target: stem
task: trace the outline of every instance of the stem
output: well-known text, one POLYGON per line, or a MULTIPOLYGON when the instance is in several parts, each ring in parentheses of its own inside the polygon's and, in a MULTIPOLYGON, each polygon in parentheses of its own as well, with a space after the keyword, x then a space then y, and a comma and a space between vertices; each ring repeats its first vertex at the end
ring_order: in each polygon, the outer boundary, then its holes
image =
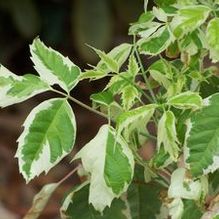
POLYGON ((91 112, 92 112, 106 119, 108 119, 108 116, 105 114, 97 110, 96 110, 80 101, 71 96, 69 96, 69 95, 65 93, 52 88, 51 89, 52 91, 61 95, 64 96, 77 104, 91 112))
POLYGON ((79 166, 78 166, 71 171, 59 181, 58 180, 58 184, 61 184, 71 176, 79 169, 79 166))
POLYGON ((144 67, 141 60, 140 56, 136 47, 136 37, 134 34, 133 40, 135 53, 139 64, 141 69, 144 80, 147 86, 151 96, 153 100, 153 102, 157 103, 155 102, 157 102, 156 99, 155 95, 153 91, 153 89, 152 89, 147 77, 146 78, 146 73, 144 69, 144 67))

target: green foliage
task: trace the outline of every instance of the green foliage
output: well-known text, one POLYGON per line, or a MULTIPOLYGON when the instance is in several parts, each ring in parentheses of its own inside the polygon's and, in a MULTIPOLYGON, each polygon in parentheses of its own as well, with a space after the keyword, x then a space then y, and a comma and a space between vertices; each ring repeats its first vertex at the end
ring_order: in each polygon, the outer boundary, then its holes
MULTIPOLYGON (((219 60, 219 1, 155 0, 156 6, 147 11, 148 1, 144 1, 145 10, 136 22, 130 25, 129 34, 133 39, 132 43, 124 43, 107 52, 90 46, 100 59, 96 65, 82 71, 69 58, 65 57, 36 38, 30 47, 32 61, 39 76, 31 75, 17 76, 1 65, 0 70, 0 108, 21 102, 37 94, 47 91, 54 92, 64 96, 47 100, 35 107, 24 122, 24 130, 18 140, 17 156, 20 171, 27 182, 44 172, 46 173, 73 150, 76 134, 76 120, 68 99, 107 119, 106 124, 101 126, 96 136, 91 140, 74 156, 73 161, 80 160, 82 164, 76 167, 83 182, 66 194, 61 209, 61 218, 134 219, 164 219, 171 218, 176 219, 218 217, 218 181, 219 159, 219 89, 218 66, 211 64, 219 60), (107 77, 108 81, 103 90, 91 95, 92 107, 84 104, 70 95, 70 91, 83 79, 96 80, 107 77), (144 55, 148 55, 155 60, 146 68, 143 61, 144 55), (52 86, 59 85, 60 89, 52 86), (207 58, 211 59, 206 63, 207 58)), ((72 172, 57 183, 45 186, 36 196, 26 218, 37 218, 56 188, 76 170, 72 172)), ((78 34, 88 39, 88 43, 92 44, 97 40, 78 29, 78 34)), ((98 1, 105 16, 103 24, 108 22, 105 1, 98 1)), ((80 6, 82 12, 85 5, 83 0, 80 6)), ((89 24, 88 28, 96 28, 89 24)), ((100 42, 100 47, 104 42, 100 42)))

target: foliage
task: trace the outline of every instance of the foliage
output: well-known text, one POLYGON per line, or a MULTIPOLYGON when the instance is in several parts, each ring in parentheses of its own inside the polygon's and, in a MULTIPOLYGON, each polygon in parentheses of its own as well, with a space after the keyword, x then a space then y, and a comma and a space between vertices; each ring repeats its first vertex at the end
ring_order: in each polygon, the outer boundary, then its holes
MULTIPOLYGON (((219 2, 215 0, 200 1, 172 0, 161 1, 156 0, 152 10, 147 10, 147 0, 144 5, 145 10, 140 16, 137 22, 130 25, 129 33, 134 42, 120 44, 107 53, 90 46, 101 60, 95 65, 83 71, 69 59, 53 49, 45 45, 39 38, 35 39, 30 47, 32 61, 39 76, 31 75, 17 76, 1 65, 0 70, 0 106, 5 107, 25 100, 37 94, 47 91, 54 92, 62 96, 44 101, 32 110, 24 123, 24 130, 18 140, 17 156, 20 171, 24 178, 28 182, 43 172, 47 173, 52 168, 62 159, 72 151, 76 136, 76 123, 74 113, 68 101, 72 101, 99 115, 104 117, 107 121, 99 130, 96 136, 85 145, 75 156, 72 161, 81 160, 82 166, 77 167, 78 173, 85 180, 66 194, 60 212, 62 218, 96 218, 141 219, 150 218, 164 219, 168 218, 179 219, 190 218, 194 219, 205 218, 217 218, 219 210, 218 205, 217 175, 219 167, 219 94, 217 90, 218 84, 217 65, 212 64, 219 62, 219 2), (103 91, 91 95, 92 107, 84 104, 70 95, 71 90, 81 81, 86 79, 97 80, 105 77, 109 79, 103 91), (146 69, 142 61, 145 55, 153 56, 155 61, 146 69), (145 156, 140 152, 142 148, 149 147, 148 142, 152 142, 154 150, 145 156), (150 126, 156 130, 156 134, 152 134, 150 126), (210 60, 206 63, 208 56, 210 60)), ((76 170, 73 170, 69 175, 56 184, 46 185, 34 199, 33 205, 26 218, 37 218, 55 189, 76 170)))

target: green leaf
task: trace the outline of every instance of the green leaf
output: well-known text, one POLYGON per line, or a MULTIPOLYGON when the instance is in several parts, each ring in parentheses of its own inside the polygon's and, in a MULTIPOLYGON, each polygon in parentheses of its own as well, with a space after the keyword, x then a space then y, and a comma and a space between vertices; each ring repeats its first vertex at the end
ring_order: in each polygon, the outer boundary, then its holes
POLYGON ((163 7, 169 6, 177 2, 175 1, 177 0, 155 0, 155 2, 158 6, 163 7))
POLYGON ((174 38, 168 26, 164 26, 159 29, 159 30, 149 37, 140 39, 137 43, 138 44, 140 53, 148 55, 157 55, 159 54, 167 48, 174 40, 174 38))
POLYGON ((163 143, 165 152, 167 152, 170 156, 173 161, 176 161, 178 157, 179 150, 178 146, 178 142, 175 123, 176 123, 174 114, 170 111, 165 111, 158 124, 158 138, 157 143, 158 151, 163 143))
MULTIPOLYGON (((132 46, 133 45, 126 43, 124 43, 114 48, 108 53, 107 52, 107 57, 108 57, 116 62, 118 66, 118 71, 120 68, 127 59, 130 53, 132 46)), ((111 70, 106 64, 103 60, 102 60, 98 62, 96 69, 102 71, 106 74, 107 74, 111 72, 111 70)), ((116 66, 115 68, 117 68, 116 66)))
POLYGON ((106 53, 102 51, 91 46, 88 47, 92 48, 95 51, 100 58, 103 64, 105 64, 108 69, 112 72, 118 73, 119 67, 119 63, 118 65, 117 61, 112 58, 111 57, 109 54, 104 54, 106 53))
POLYGON ((153 156, 151 160, 150 161, 150 166, 152 166, 154 168, 158 169, 162 169, 169 165, 171 162, 172 164, 172 160, 170 159, 170 155, 166 153, 166 150, 165 152, 164 147, 161 147, 153 156))
POLYGON ((186 6, 178 10, 178 14, 174 17, 171 23, 171 27, 173 30, 174 35, 178 38, 179 38, 193 31, 199 27, 205 22, 209 15, 211 9, 209 7, 202 5, 194 5, 190 6, 186 6))
POLYGON ((59 185, 58 183, 50 183, 52 184, 48 184, 43 187, 38 194, 35 195, 33 201, 31 209, 30 209, 24 217, 23 219, 37 219, 40 215, 46 206, 51 196, 56 189, 59 185))
POLYGON ((131 184, 128 190, 127 195, 128 201, 130 208, 132 219, 146 219, 144 218, 156 219, 158 214, 160 213, 161 203, 162 205, 160 198, 160 194, 163 189, 163 187, 156 183, 150 184, 152 183, 144 184, 146 183, 142 183, 138 182, 140 183, 135 183, 131 184))
POLYGON ((40 80, 40 78, 34 75, 30 75, 18 76, 14 74, 4 67, 4 66, 0 65, 0 107, 4 107, 17 103, 24 101, 30 98, 35 95, 46 91, 49 90, 49 86, 44 82, 40 80))
POLYGON ((182 109, 190 109, 188 108, 198 109, 202 107, 203 103, 202 104, 202 99, 199 95, 199 94, 194 92, 188 91, 185 92, 180 94, 179 94, 170 98, 169 99, 167 102, 168 105, 171 105, 177 108, 182 109))
POLYGON ((153 115, 154 111, 156 107, 156 105, 155 104, 151 104, 149 105, 143 106, 127 112, 122 113, 117 119, 117 129, 118 133, 121 133, 122 130, 126 128, 134 122, 138 121, 139 120, 144 120, 146 125, 147 123, 153 115))
POLYGON ((75 87, 79 80, 78 78, 80 74, 80 69, 75 64, 70 61, 68 57, 65 57, 56 51, 49 47, 49 48, 45 46, 43 42, 41 42, 39 38, 36 38, 30 47, 31 54, 32 56, 31 58, 34 64, 34 66, 36 70, 39 74, 42 80, 46 82, 51 85, 57 84, 66 91, 68 92, 74 87, 75 87))
POLYGON ((116 219, 128 219, 128 217, 124 214, 127 210, 127 208, 124 201, 120 199, 114 199, 112 202, 110 207, 106 207, 102 214, 101 214, 97 211, 96 211, 92 205, 88 203, 89 195, 89 184, 88 186, 86 182, 81 185, 73 190, 65 199, 61 209, 61 218, 66 219, 64 218, 73 219, 116 219))
POLYGON ((139 96, 139 92, 134 86, 130 85, 126 86, 122 89, 122 96, 121 94, 122 103, 124 110, 127 111, 133 106, 137 98, 138 100, 139 96))
POLYGON ((133 76, 133 77, 137 75, 139 71, 139 68, 138 63, 134 55, 132 55, 129 57, 128 72, 129 74, 133 76))
POLYGON ((138 21, 132 24, 129 29, 129 35, 135 35, 139 33, 141 31, 146 29, 151 26, 152 21, 154 18, 154 16, 152 12, 151 11, 147 11, 147 12, 142 13, 139 18, 138 21))
POLYGON ((182 216, 182 219, 200 219, 202 215, 203 214, 201 210, 193 200, 185 200, 183 201, 184 205, 184 208, 182 216))
POLYGON ((54 166, 63 158, 70 153, 74 145, 76 132, 76 127, 74 114, 68 102, 64 99, 59 98, 56 98, 45 101, 33 109, 27 118, 24 123, 24 130, 22 134, 18 140, 18 148, 16 153, 16 157, 18 158, 20 172, 22 173, 27 182, 29 181, 43 172, 47 173, 50 169, 54 166))
POLYGON ((93 102, 103 105, 108 106, 114 101, 112 93, 109 91, 105 91, 97 93, 91 95, 90 98, 93 102))
POLYGON ((207 32, 207 39, 208 45, 210 52, 210 57, 212 60, 212 62, 216 62, 219 61, 219 18, 214 18, 208 23, 207 32))
POLYGON ((111 203, 114 198, 118 198, 122 193, 126 191, 132 179, 134 170, 134 159, 131 151, 128 147, 124 140, 118 135, 116 135, 115 130, 111 127, 107 125, 103 125, 95 137, 81 149, 73 160, 81 158, 84 169, 91 174, 90 183, 89 203, 91 203, 97 211, 103 212, 106 206, 110 206, 111 203))
POLYGON ((91 69, 92 70, 87 70, 80 75, 79 80, 89 79, 92 80, 97 80, 102 78, 106 76, 107 74, 104 72, 99 70, 91 69))
POLYGON ((149 71, 152 78, 157 81, 160 85, 163 85, 167 90, 170 85, 173 77, 172 66, 165 60, 161 59, 155 62, 149 67, 149 71))
POLYGON ((116 95, 117 94, 118 94, 122 93, 123 89, 127 86, 132 85, 134 78, 132 75, 127 72, 121 72, 121 73, 114 75, 116 76, 111 77, 110 81, 108 83, 104 89, 105 90, 109 89, 112 93, 116 95))
POLYGON ((190 122, 188 122, 187 134, 185 149, 186 152, 185 157, 186 162, 191 171, 191 172, 194 177, 209 173, 214 171, 219 168, 219 136, 219 113, 218 109, 219 105, 219 94, 217 93, 204 100, 205 106, 202 110, 199 111, 192 117, 190 122))

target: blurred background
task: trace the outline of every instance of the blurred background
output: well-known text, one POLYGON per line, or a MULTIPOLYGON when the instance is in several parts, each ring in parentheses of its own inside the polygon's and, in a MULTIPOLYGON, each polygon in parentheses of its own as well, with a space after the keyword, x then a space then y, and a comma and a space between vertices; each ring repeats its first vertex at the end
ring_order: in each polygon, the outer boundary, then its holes
MULTIPOLYGON (((40 36, 41 40, 48 46, 52 47, 71 59, 76 64, 83 69, 87 67, 87 63, 94 64, 98 61, 97 56, 84 44, 86 43, 103 50, 107 52, 115 46, 123 42, 130 42, 132 38, 127 35, 129 24, 136 21, 138 17, 143 11, 144 0, 0 0, 0 63, 16 74, 21 75, 28 73, 35 73, 30 58, 29 45, 36 36, 40 36)), ((42 101, 55 95, 46 92, 20 104, 5 108, 0 110, 0 219, 17 219, 22 218, 31 205, 33 197, 41 188, 46 183, 58 181, 71 170, 73 169, 75 164, 69 164, 74 152, 66 158, 46 176, 42 175, 38 178, 26 185, 24 180, 18 171, 17 161, 14 157, 17 147, 16 140, 22 131, 22 125, 29 112, 38 104, 42 101)), ((103 119, 73 104, 72 106, 76 115, 78 128, 77 139, 75 150, 81 147, 95 135, 100 125, 105 122, 103 119)), ((59 209, 63 194, 79 181, 76 177, 72 177, 62 185, 52 197, 47 207, 40 218, 54 219, 59 218, 59 209)), ((74 97, 90 105, 89 98, 91 93, 101 90, 105 85, 104 81, 100 81, 89 83, 86 80, 77 86, 72 93, 74 97)))

